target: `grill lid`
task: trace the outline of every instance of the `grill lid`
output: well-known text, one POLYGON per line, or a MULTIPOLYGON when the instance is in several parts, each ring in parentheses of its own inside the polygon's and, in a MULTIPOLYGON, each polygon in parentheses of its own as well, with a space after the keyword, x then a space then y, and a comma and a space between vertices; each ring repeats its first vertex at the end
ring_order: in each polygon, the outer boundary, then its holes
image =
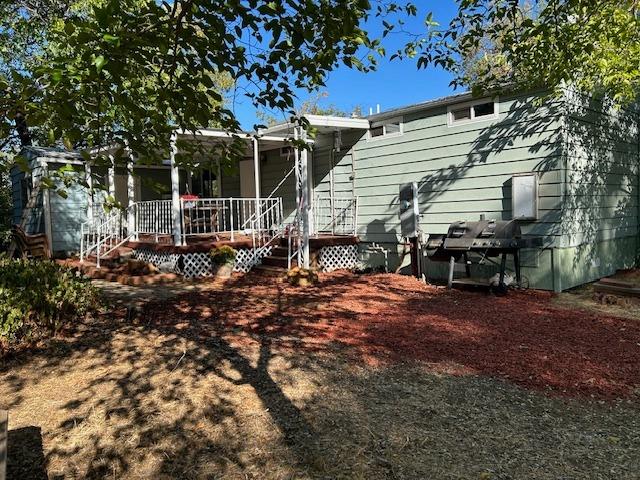
POLYGON ((521 237, 521 231, 520 227, 516 222, 512 221, 482 220, 469 222, 464 221, 451 223, 446 238, 469 238, 467 239, 482 238, 512 239, 521 237))

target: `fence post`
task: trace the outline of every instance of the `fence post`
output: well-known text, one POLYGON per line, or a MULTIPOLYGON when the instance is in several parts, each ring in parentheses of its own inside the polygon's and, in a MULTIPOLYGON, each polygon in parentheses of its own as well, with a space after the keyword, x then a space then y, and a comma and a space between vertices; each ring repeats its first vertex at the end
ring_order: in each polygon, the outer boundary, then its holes
POLYGON ((7 447, 8 439, 8 411, 0 410, 0 480, 6 480, 6 471, 8 451, 8 445, 7 447))

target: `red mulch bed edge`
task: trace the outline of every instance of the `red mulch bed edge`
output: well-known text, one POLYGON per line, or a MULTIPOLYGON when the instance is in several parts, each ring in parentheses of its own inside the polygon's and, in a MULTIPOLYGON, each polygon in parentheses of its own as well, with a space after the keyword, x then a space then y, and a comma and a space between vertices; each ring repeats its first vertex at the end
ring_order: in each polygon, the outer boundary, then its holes
POLYGON ((283 282, 253 276, 237 277, 227 283, 223 290, 188 294, 168 301, 149 305, 144 314, 152 324, 197 339, 218 336, 232 342, 258 343, 267 336, 273 348, 332 352, 337 344, 360 361, 373 365, 395 362, 418 362, 431 371, 459 375, 486 375, 504 379, 520 386, 559 396, 611 399, 631 396, 640 392, 640 322, 586 311, 559 308, 551 303, 552 293, 535 291, 513 292, 503 298, 476 292, 454 291, 425 285, 410 277, 388 274, 356 276, 344 273, 322 275, 320 285, 300 290, 283 282))

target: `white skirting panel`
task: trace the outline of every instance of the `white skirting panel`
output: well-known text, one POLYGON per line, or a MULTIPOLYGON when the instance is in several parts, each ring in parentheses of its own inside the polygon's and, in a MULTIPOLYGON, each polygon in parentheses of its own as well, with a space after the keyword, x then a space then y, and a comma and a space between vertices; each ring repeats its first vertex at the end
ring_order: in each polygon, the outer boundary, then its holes
POLYGON ((321 248, 318 260, 318 264, 320 271, 329 272, 341 269, 354 269, 358 263, 358 249, 357 245, 337 245, 335 246, 328 246, 321 248))
MULTIPOLYGON (((212 265, 208 253, 201 252, 191 253, 162 253, 156 252, 150 249, 134 249, 133 254, 134 258, 150 263, 158 267, 163 266, 174 273, 178 273, 187 278, 195 278, 208 277, 212 276, 212 265)), ((237 250, 237 256, 233 271, 245 273, 249 271, 256 265, 260 264, 263 258, 271 252, 272 246, 257 249, 255 253, 252 249, 243 248, 237 250)))

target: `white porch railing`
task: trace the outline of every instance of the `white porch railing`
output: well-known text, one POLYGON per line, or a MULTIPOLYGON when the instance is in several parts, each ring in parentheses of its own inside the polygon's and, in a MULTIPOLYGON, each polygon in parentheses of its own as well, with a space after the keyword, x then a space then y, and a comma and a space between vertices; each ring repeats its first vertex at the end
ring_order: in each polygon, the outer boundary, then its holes
MULTIPOLYGON (((301 231, 297 214, 293 223, 285 227, 282 198, 278 197, 263 198, 230 198, 180 199, 180 234, 185 245, 189 237, 227 235, 232 242, 239 235, 251 236, 253 249, 267 247, 283 236, 288 237, 288 264, 295 259, 300 260, 301 231)), ((80 256, 82 260, 95 253, 99 267, 100 260, 130 239, 137 239, 139 235, 155 235, 157 241, 159 235, 172 235, 174 227, 171 200, 158 200, 132 203, 127 209, 113 209, 82 224, 80 256), (132 230, 128 222, 133 217, 132 230)), ((315 234, 355 235, 357 230, 358 197, 331 198, 318 196, 313 207, 315 234)))
POLYGON ((328 233, 336 235, 356 235, 357 231, 358 211, 358 197, 328 197, 316 196, 313 208, 315 232, 318 234, 324 234, 328 233))
POLYGON ((172 235, 172 200, 155 200, 153 201, 145 201, 137 202, 133 204, 135 219, 135 234, 165 235, 172 235))
POLYGON ((254 235, 263 233, 272 234, 280 230, 283 218, 282 198, 274 198, 259 199, 251 198, 211 198, 209 199, 181 199, 181 222, 183 241, 190 236, 205 236, 221 234, 228 234, 233 241, 237 232, 254 235))

